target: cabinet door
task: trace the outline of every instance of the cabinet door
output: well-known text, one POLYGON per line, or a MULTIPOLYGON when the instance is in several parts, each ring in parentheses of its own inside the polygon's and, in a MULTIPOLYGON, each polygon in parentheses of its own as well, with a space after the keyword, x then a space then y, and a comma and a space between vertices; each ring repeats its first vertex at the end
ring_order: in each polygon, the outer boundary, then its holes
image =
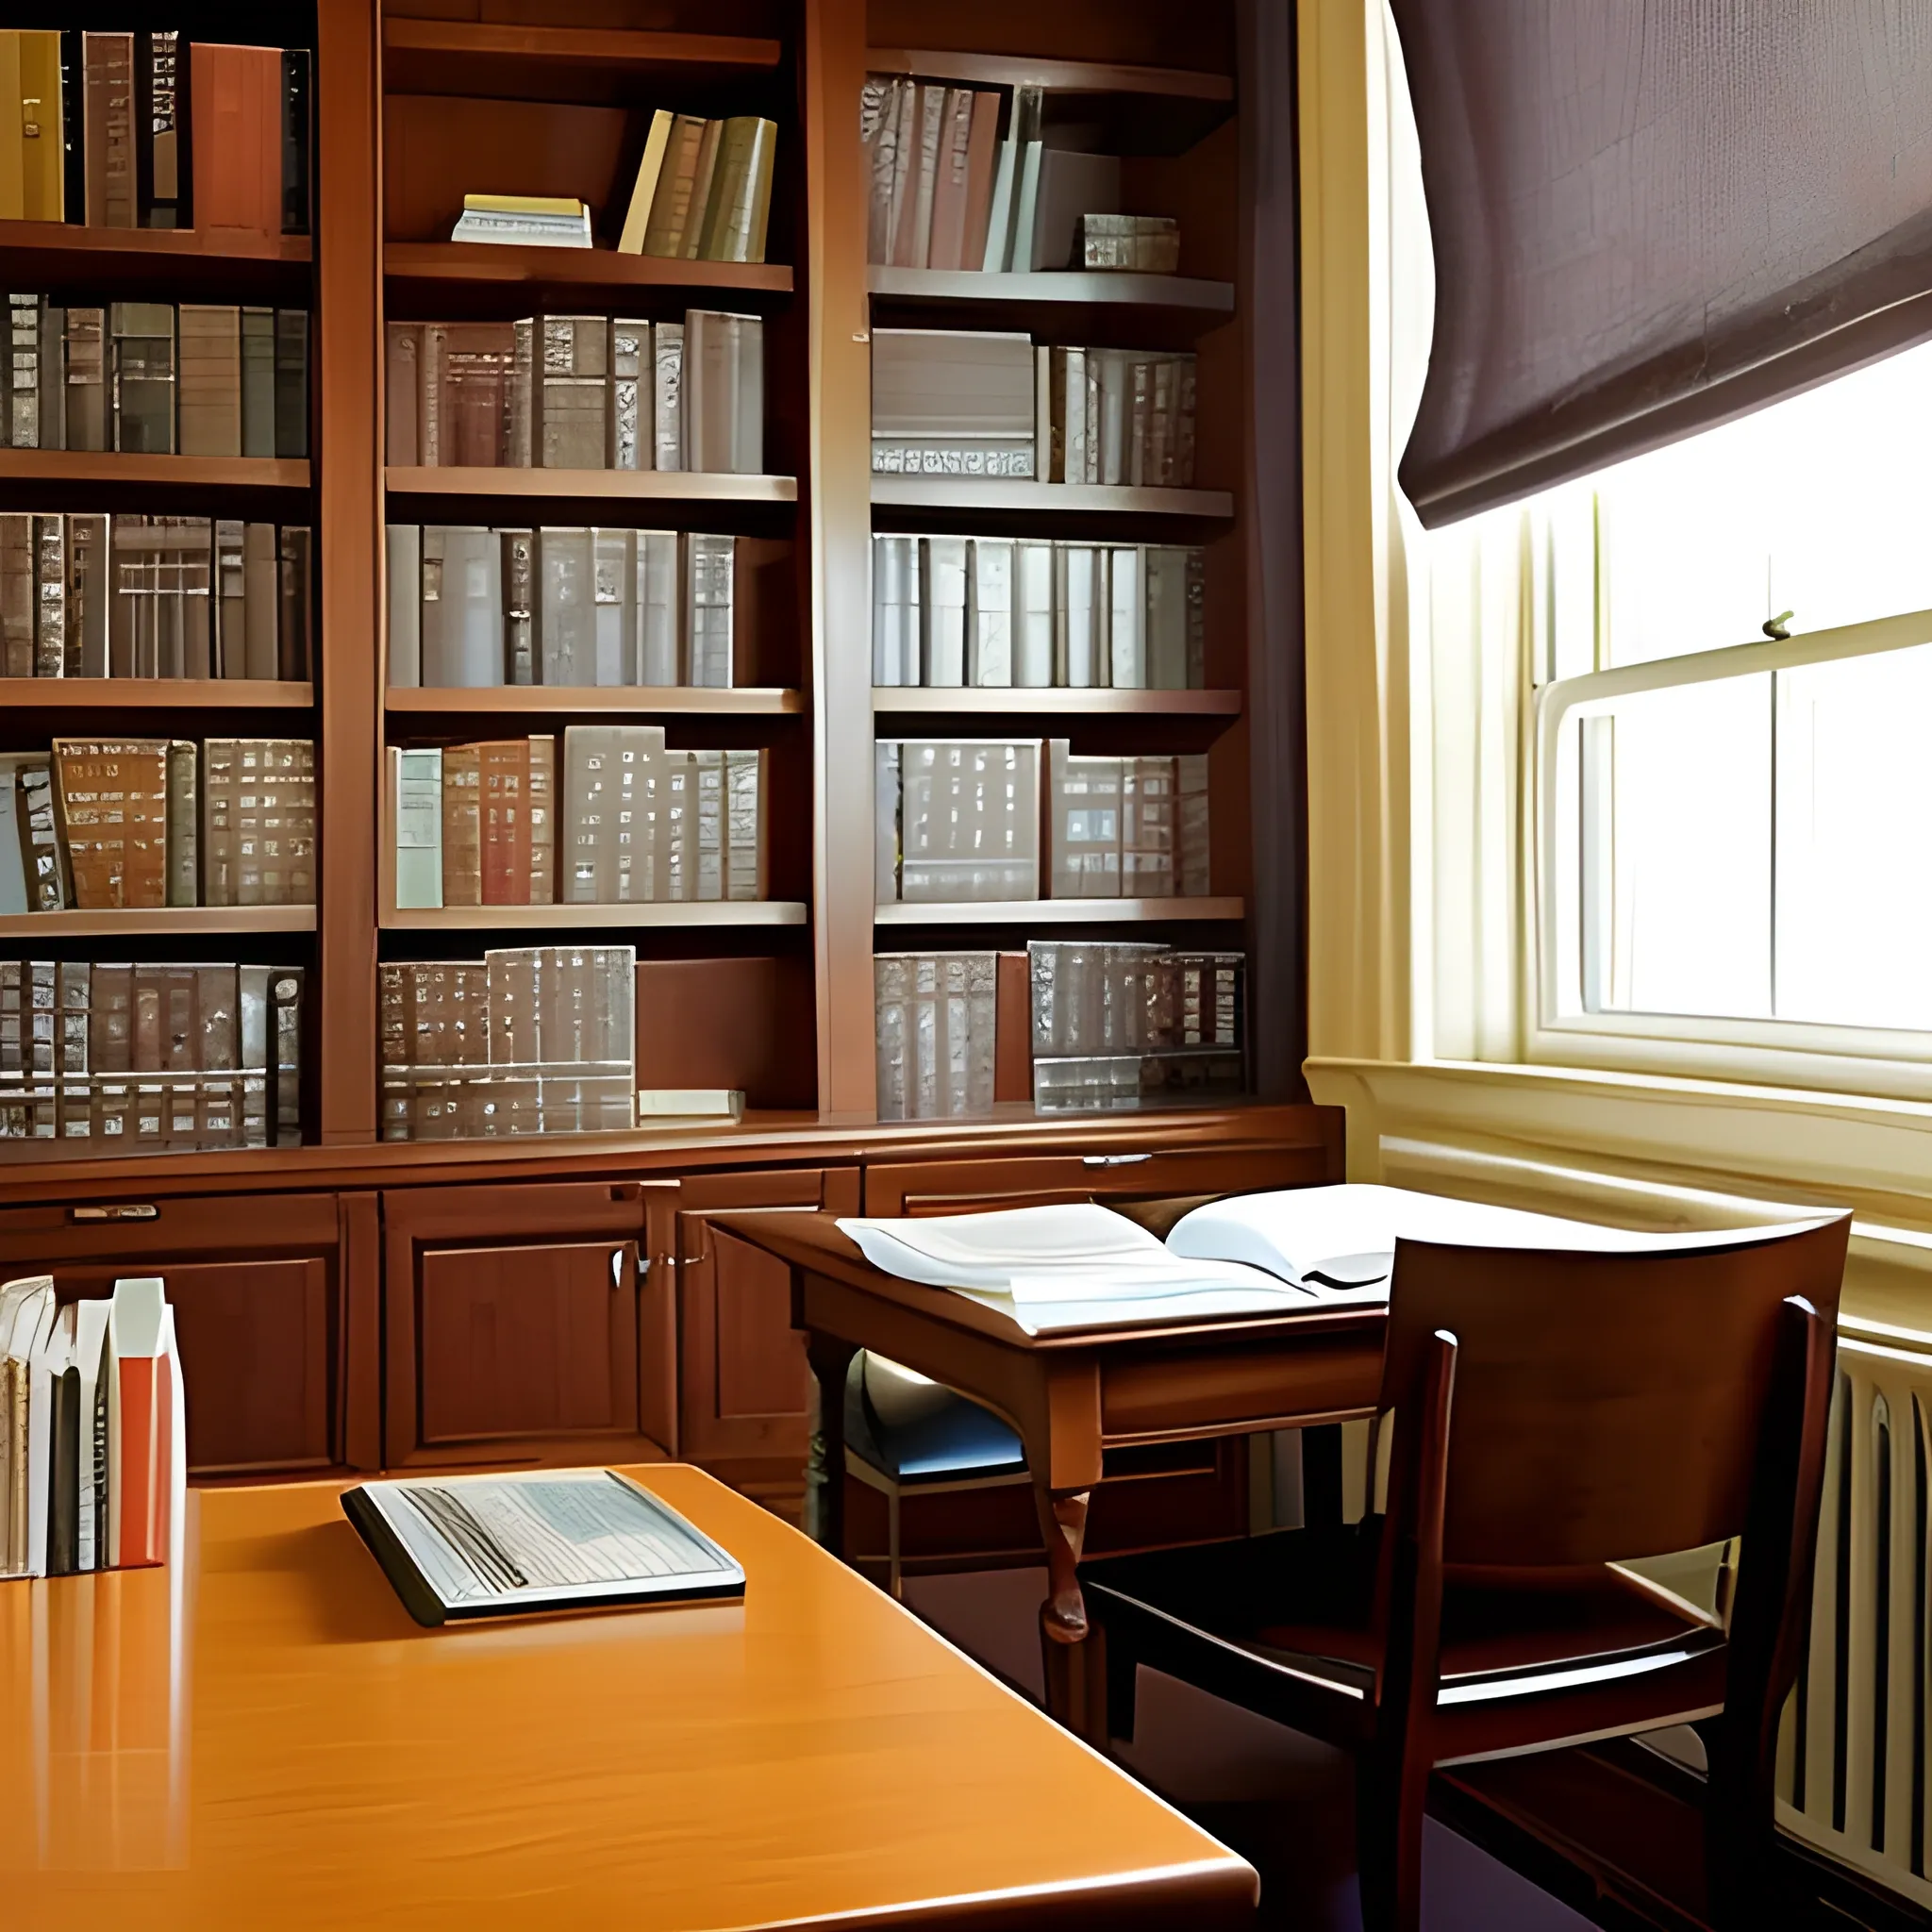
POLYGON ((859 1187, 857 1168, 829 1168, 690 1177, 680 1183, 677 1234, 682 1377, 682 1453, 755 1493, 770 1491, 782 1502, 802 1486, 810 1383, 803 1334, 792 1328, 790 1271, 783 1263, 711 1224, 710 1215, 726 1210, 858 1212, 859 1187))
MULTIPOLYGON (((186 1398, 189 1470, 194 1476, 271 1475, 322 1471, 342 1464, 350 1376, 345 1372, 350 1318, 338 1198, 320 1194, 91 1202, 0 1210, 0 1270, 8 1275, 50 1272, 62 1300, 109 1295, 117 1276, 158 1274, 175 1310, 186 1398)), ((373 1357, 377 1343, 372 1331, 357 1341, 373 1357)))
POLYGON ((395 1466, 473 1463, 560 1463, 654 1458, 670 1449, 641 1429, 641 1387, 660 1376, 673 1341, 666 1321, 641 1320, 646 1188, 639 1183, 432 1188, 385 1195, 386 1462, 395 1466))

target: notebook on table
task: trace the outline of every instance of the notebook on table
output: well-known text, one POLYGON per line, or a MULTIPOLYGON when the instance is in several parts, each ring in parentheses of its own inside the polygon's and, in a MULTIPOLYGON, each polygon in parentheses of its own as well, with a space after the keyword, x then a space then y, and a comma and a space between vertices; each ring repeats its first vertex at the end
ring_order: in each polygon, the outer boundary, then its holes
POLYGON ((743 1597, 745 1577, 735 1559, 641 1486, 610 1470, 575 1470, 397 1479, 366 1484, 343 1492, 341 1506, 413 1617, 425 1626, 479 1618, 743 1597))

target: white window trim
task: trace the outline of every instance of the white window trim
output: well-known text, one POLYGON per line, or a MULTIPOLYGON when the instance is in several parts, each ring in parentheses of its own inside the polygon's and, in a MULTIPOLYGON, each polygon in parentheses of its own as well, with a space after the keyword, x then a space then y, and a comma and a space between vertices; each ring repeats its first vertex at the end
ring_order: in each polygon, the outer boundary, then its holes
POLYGON ((1624 696, 1887 653, 1932 643, 1932 609, 1773 641, 1769 640, 1564 678, 1544 686, 1535 697, 1533 796, 1537 838, 1526 879, 1525 932, 1535 934, 1534 993, 1524 1052, 1531 1063, 1633 1070, 1911 1099, 1932 1099, 1932 1033, 1780 1021, 1585 1010, 1580 867, 1561 858, 1579 851, 1582 836, 1578 735, 1571 723, 1603 713, 1624 696))

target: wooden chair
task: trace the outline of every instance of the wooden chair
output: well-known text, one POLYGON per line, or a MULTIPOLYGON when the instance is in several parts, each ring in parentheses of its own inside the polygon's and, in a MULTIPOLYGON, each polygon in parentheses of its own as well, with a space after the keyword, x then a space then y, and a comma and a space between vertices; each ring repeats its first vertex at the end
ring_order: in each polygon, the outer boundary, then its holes
POLYGON ((1355 1526, 1294 1531, 1085 1566, 1081 1582, 1105 1650, 1110 1735, 1132 1739, 1135 1670, 1141 1662, 1357 1753, 1358 1861, 1367 1928, 1417 1928, 1424 1803, 1432 1766, 1549 1748, 1695 1721, 1710 1760, 1707 1844, 1719 1924, 1769 1924, 1753 1894, 1769 1864, 1777 1727, 1805 1639, 1848 1216, 1807 1229, 1708 1251, 1614 1255, 1486 1250, 1402 1242, 1397 1248, 1380 1409, 1395 1413, 1386 1511, 1355 1526), (1724 1616, 1711 1616, 1615 1565, 1740 1538, 1741 1559, 1724 1616))

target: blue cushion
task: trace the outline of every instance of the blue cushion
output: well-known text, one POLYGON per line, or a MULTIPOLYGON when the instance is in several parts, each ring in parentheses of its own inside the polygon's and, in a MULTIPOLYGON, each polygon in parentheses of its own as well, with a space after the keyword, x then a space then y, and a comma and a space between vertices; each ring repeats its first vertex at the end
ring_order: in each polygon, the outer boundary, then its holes
POLYGON ((977 1404, 952 1391, 935 1387, 916 1405, 892 1405, 906 1412, 884 1418, 866 1389, 866 1353, 858 1353, 848 1371, 845 1392, 845 1440, 854 1452, 874 1468, 900 1482, 959 1480, 1025 1473, 1026 1465, 1021 1439, 1006 1423, 977 1404))

